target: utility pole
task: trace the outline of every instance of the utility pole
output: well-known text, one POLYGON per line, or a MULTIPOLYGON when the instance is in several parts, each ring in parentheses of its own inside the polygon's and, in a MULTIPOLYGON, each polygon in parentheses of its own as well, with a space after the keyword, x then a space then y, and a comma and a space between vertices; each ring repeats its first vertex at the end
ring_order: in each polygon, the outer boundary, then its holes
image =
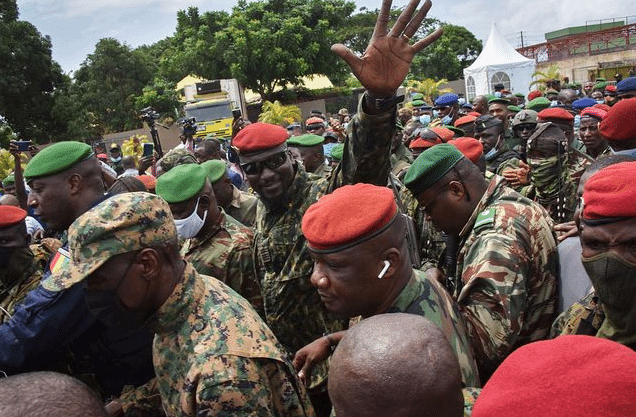
POLYGON ((523 31, 520 31, 521 43, 521 47, 523 50, 524 46, 523 31))

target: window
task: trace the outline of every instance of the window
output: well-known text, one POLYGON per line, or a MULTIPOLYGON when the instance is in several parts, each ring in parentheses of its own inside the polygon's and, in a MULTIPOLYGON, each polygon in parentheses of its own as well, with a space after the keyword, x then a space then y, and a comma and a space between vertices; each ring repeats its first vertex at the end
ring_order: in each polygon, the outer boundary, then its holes
POLYGON ((491 77, 490 84, 490 91, 494 93, 495 89, 494 88, 495 84, 496 84, 500 83, 504 85, 504 89, 511 91, 510 83, 510 79, 508 75, 504 72, 497 72, 491 77))
POLYGON ((466 88, 467 98, 468 100, 472 100, 476 95, 476 90, 474 78, 472 76, 468 76, 466 80, 466 88))

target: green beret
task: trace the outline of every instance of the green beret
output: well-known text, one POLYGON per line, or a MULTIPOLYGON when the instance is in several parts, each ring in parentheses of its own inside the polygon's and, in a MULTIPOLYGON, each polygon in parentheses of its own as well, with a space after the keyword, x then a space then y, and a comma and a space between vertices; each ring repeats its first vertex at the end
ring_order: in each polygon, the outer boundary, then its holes
POLYGON ((292 146, 311 147, 323 144, 324 142, 324 137, 322 136, 311 134, 305 134, 298 136, 289 138, 287 141, 288 146, 292 146))
POLYGON ((486 94, 485 96, 488 102, 493 99, 498 98, 498 97, 492 94, 486 94))
POLYGON ((214 159, 203 162, 201 165, 206 171, 208 178, 212 184, 216 182, 222 178, 225 174, 227 169, 226 164, 222 161, 217 159, 214 159))
POLYGON ((549 107, 550 107, 551 101, 544 97, 537 97, 529 102, 526 106, 526 109, 532 110, 538 112, 549 107))
POLYGON ((412 95, 411 100, 413 101, 418 100, 422 100, 423 102, 424 97, 422 93, 416 93, 412 95))
POLYGON ((341 161, 342 159, 344 149, 344 145, 343 143, 339 143, 332 148, 331 153, 331 159, 335 161, 341 161))
POLYGON ((511 104, 509 100, 505 98, 501 97, 496 97, 489 99, 488 102, 489 105, 495 103, 499 103, 504 104, 507 106, 511 104))
POLYGON ((525 99, 525 95, 522 93, 516 93, 514 94, 516 97, 523 98, 525 99))
POLYGON ((412 194, 416 195, 429 188, 447 174, 458 161, 464 158, 463 154, 452 144, 445 143, 436 145, 424 151, 413 163, 409 169, 405 177, 405 184, 412 194))
POLYGON ((454 126, 448 125, 443 125, 442 127, 446 128, 452 131, 460 137, 466 136, 465 135, 465 131, 462 129, 454 126))
POLYGON ((36 178, 48 176, 62 172, 78 163, 83 161, 93 155, 91 146, 82 142, 70 141, 54 143, 41 151, 29 162, 24 171, 24 178, 28 181, 36 178))
MULTIPOLYGON (((601 81, 603 82, 597 82, 594 86, 593 89, 596 90, 604 90, 609 84, 609 82, 605 81, 601 81)), ((596 80, 598 81, 598 79, 596 80)))
POLYGON ((517 106, 513 105, 509 105, 508 108, 509 111, 517 113, 522 110, 521 109, 521 108, 517 106))
POLYGON ((14 185, 15 183, 15 179, 14 174, 10 174, 5 178, 4 179, 2 182, 3 187, 6 187, 10 185, 14 185))
POLYGON ((155 192, 161 197, 169 203, 179 203, 190 199, 198 194, 204 187, 207 176, 207 171, 201 165, 195 164, 185 164, 176 166, 166 173, 160 176, 157 180, 155 192))
POLYGON ((424 106, 426 104, 423 100, 419 99, 415 100, 412 100, 412 106, 417 108, 418 107, 424 106))
POLYGON ((597 81, 595 82, 605 82, 607 81, 606 78, 601 77, 597 77, 595 80, 597 81))

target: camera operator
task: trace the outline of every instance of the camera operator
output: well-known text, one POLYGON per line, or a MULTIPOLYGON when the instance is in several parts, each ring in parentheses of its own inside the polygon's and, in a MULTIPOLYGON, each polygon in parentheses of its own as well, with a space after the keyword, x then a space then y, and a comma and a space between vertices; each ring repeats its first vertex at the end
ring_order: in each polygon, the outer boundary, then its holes
POLYGON ((183 148, 193 153, 195 146, 193 137, 196 132, 196 121, 194 117, 189 118, 184 118, 179 120, 178 123, 181 126, 180 131, 180 139, 182 143, 176 146, 175 149, 183 148))

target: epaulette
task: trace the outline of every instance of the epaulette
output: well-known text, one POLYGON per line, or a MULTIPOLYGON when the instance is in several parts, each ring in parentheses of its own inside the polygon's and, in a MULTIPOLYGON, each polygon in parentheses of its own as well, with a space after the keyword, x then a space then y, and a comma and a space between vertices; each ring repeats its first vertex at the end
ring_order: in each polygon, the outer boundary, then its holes
POLYGON ((494 224, 494 220, 496 209, 491 207, 484 210, 477 216, 473 229, 474 232, 478 232, 484 228, 490 227, 494 224))

